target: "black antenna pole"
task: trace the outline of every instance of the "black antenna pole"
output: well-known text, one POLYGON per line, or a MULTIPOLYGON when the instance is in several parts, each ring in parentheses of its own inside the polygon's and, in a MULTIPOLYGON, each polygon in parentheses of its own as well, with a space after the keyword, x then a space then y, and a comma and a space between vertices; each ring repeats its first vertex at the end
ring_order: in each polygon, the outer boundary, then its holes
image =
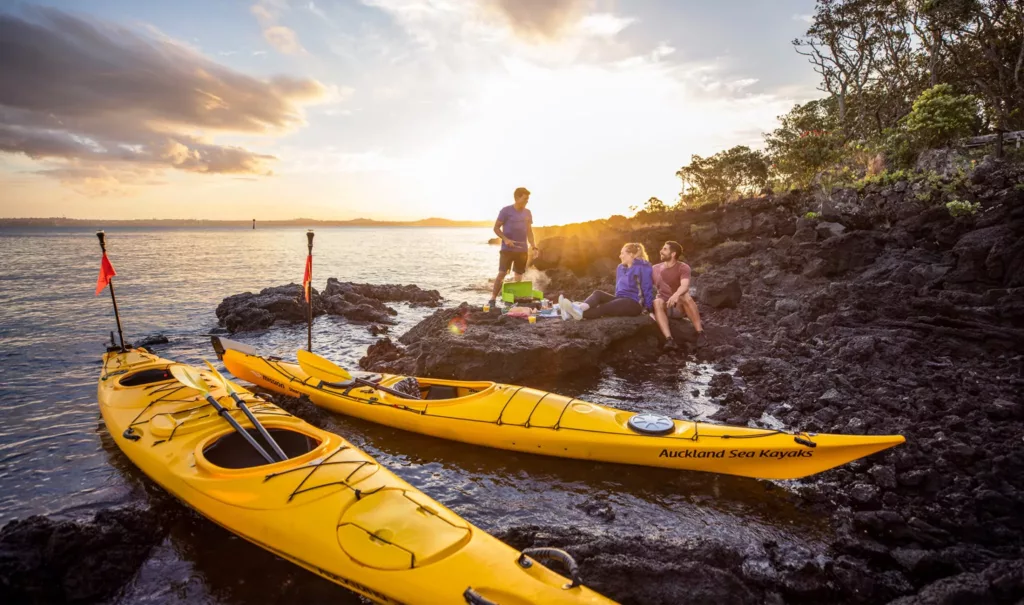
MULTIPOLYGON (((114 288, 113 278, 111 277, 108 285, 113 305, 120 343, 120 348, 122 352, 126 351, 124 338, 118 310, 114 288)), ((105 256, 106 252, 105 241, 105 232, 101 230, 96 233, 99 241, 103 255, 105 256)))
MULTIPOLYGON (((307 350, 312 353, 312 334, 313 312, 312 272, 312 265, 310 260, 309 283, 308 329, 307 340, 307 350)), ((313 229, 309 229, 306 234, 308 242, 308 253, 311 258, 312 255, 314 233, 313 229)))

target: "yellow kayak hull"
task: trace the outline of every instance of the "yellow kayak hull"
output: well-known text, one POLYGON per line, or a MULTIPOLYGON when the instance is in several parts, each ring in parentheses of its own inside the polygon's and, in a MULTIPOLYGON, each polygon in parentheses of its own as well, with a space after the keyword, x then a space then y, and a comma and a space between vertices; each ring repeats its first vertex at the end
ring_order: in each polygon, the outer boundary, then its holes
MULTIPOLYGON (((439 387, 456 397, 444 399, 406 399, 365 386, 335 387, 309 376, 296 364, 260 356, 251 351, 228 348, 218 351, 226 368, 238 378, 285 395, 309 398, 314 404, 338 413, 401 429, 465 443, 550 456, 736 475, 765 479, 794 479, 809 476, 905 442, 901 435, 852 435, 793 433, 765 429, 719 425, 665 418, 666 429, 657 435, 639 432, 629 425, 635 413, 535 389, 490 382, 474 382, 416 378, 429 397, 430 388, 439 387)), ((384 374, 378 384, 390 388, 406 377, 384 374)))
MULTIPOLYGON (((131 461, 159 485, 205 517, 258 546, 379 603, 496 603, 500 605, 526 605, 532 603, 606 605, 614 603, 584 586, 568 587, 570 580, 487 534, 378 464, 374 459, 337 435, 318 429, 237 385, 240 397, 286 452, 289 459, 267 464, 196 390, 181 385, 168 372, 172 362, 140 349, 105 354, 97 395, 103 419, 117 445, 131 461)), ((253 436, 255 429, 222 388, 211 394, 253 436)), ((200 370, 209 383, 210 372, 200 370)))

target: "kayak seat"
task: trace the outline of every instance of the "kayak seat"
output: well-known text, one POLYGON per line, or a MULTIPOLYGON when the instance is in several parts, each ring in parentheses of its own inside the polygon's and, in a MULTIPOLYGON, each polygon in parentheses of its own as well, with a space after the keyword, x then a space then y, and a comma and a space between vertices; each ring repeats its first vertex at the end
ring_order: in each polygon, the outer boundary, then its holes
POLYGON ((458 397, 457 387, 444 385, 429 385, 425 399, 430 400, 434 400, 453 399, 458 397))
POLYGON ((170 380, 173 378, 167 368, 156 368, 141 371, 126 375, 119 380, 119 384, 126 387, 131 387, 147 385, 170 380))
MULTIPOLYGON (((211 463, 222 468, 234 469, 249 468, 265 465, 269 463, 237 432, 233 430, 203 449, 203 456, 211 463)), ((286 429, 268 427, 268 432, 289 458, 295 458, 311 451, 320 444, 317 440, 300 432, 286 429)), ((246 428, 246 432, 263 445, 262 436, 254 429, 246 428)))

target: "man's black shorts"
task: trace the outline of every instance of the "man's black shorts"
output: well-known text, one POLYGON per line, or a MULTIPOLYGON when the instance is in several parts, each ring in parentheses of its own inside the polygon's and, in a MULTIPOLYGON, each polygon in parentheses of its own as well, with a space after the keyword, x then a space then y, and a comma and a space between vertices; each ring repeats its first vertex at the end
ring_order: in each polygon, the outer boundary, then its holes
POLYGON ((528 252, 504 251, 500 251, 499 272, 508 272, 511 266, 515 274, 523 274, 526 270, 528 256, 528 252))

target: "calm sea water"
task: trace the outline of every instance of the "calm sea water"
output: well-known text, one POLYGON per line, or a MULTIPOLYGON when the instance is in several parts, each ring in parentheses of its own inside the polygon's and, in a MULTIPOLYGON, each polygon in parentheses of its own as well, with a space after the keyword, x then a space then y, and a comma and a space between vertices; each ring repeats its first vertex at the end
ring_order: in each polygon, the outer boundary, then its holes
MULTIPOLYGON (((93 229, 20 229, 0 232, 0 523, 38 513, 64 518, 87 518, 100 509, 146 499, 145 478, 121 454, 103 427, 95 396, 101 356, 114 321, 108 292, 93 296, 101 253, 93 229)), ((328 428, 348 438, 411 483, 487 531, 523 525, 573 527, 628 536, 717 536, 739 541, 767 539, 804 542, 820 537, 822 528, 793 509, 782 491, 749 479, 598 464, 504 452, 420 436, 340 416, 330 416, 328 428)), ((108 254, 117 271, 115 286, 127 341, 162 332, 171 342, 153 349, 163 357, 193 363, 215 359, 207 334, 217 325, 214 309, 228 295, 301 281, 306 252, 305 230, 300 228, 212 229, 107 229, 108 254)), ((258 549, 199 518, 187 514, 120 597, 120 601, 239 603, 310 600, 357 603, 357 597, 258 549), (246 560, 246 567, 222 564, 230 559, 246 560)), ((440 291, 449 305, 484 302, 498 260, 487 229, 405 228, 318 228, 314 248, 314 286, 322 289, 328 277, 355 282, 413 284, 440 291)), ((686 415, 708 403, 690 391, 704 389, 710 374, 695 367, 670 380, 647 381, 605 373, 598 378, 563 383, 560 392, 624 408, 686 415)), ((314 349, 352 368, 374 339, 363 325, 323 316, 314 324, 314 349)), ((232 336, 287 359, 307 342, 304 324, 232 336)), ((391 334, 400 335, 432 311, 394 304, 399 313, 391 334)))

